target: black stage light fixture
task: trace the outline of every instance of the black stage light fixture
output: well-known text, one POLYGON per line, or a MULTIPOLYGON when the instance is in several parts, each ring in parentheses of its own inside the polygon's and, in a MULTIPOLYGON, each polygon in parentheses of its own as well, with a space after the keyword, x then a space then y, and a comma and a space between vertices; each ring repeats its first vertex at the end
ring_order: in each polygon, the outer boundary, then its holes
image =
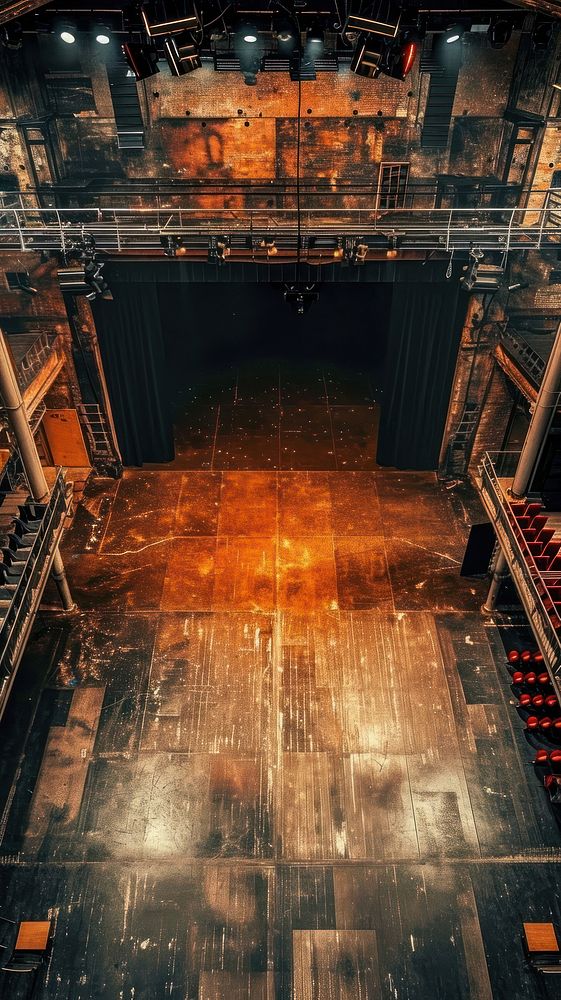
POLYGON ((126 61, 137 81, 140 81, 148 78, 159 72, 158 65, 158 55, 157 51, 153 46, 135 42, 127 42, 122 45, 122 50, 126 61))
POLYGON ((499 15, 492 18, 487 32, 487 36, 491 47, 495 49, 500 49, 508 43, 512 35, 513 27, 512 22, 507 18, 499 15))
POLYGON ((90 289, 90 293, 86 293, 86 297, 91 298, 91 292, 95 293, 94 297, 99 294, 105 300, 112 300, 113 297, 108 285, 103 276, 102 271, 104 263, 97 261, 93 258, 85 261, 84 266, 84 277, 86 282, 90 289))
POLYGON ((173 76, 180 76, 200 68, 202 64, 198 47, 194 42, 191 35, 187 32, 169 37, 164 40, 164 52, 168 65, 173 76))
POLYGON ((540 51, 544 51, 549 48, 553 34, 553 20, 537 19, 532 34, 532 40, 535 50, 540 51))
POLYGON ((461 39, 465 31, 464 24, 456 23, 449 26, 444 32, 443 37, 444 42, 448 44, 457 44, 461 39))
POLYGON ((277 27, 276 34, 278 51, 286 57, 294 50, 297 41, 296 34, 296 30, 288 19, 284 21, 280 21, 277 27))
POLYGON ((365 16, 350 14, 345 25, 345 33, 350 32, 359 32, 360 34, 381 36, 390 39, 395 39, 398 33, 401 16, 400 12, 391 9, 391 4, 378 5, 381 10, 376 16, 365 16))
POLYGON ((181 247, 181 237, 176 234, 162 234, 160 237, 160 241, 164 251, 164 255, 172 258, 176 256, 181 247))
POLYGON ((13 21, 4 25, 3 24, 0 34, 0 41, 3 46, 11 50, 18 50, 22 47, 23 37, 23 29, 20 21, 13 21))
POLYGON ((64 23, 59 25, 57 32, 60 39, 66 44, 70 45, 76 43, 77 34, 77 30, 75 25, 71 23, 64 23))
POLYGON ((220 236, 216 237, 211 237, 208 252, 208 260, 220 264, 224 263, 231 253, 230 242, 230 238, 227 236, 220 236))
POLYGON ((419 48, 419 37, 415 32, 404 32, 402 36, 393 42, 384 42, 384 47, 380 69, 384 74, 394 78, 404 80, 411 71, 415 62, 419 48))
POLYGON ((141 18, 147 34, 150 38, 166 36, 183 31, 193 31, 200 27, 199 18, 193 4, 189 3, 181 3, 176 0, 153 0, 153 2, 145 4, 141 9, 141 18))
POLYGON ((106 46, 110 44, 111 40, 111 32, 109 28, 105 25, 98 24, 94 28, 93 32, 96 43, 102 46, 106 46))
POLYGON ((324 32, 320 25, 314 25, 307 30, 306 35, 306 46, 309 50, 309 51, 315 55, 319 55, 323 52, 324 46, 324 32))
POLYGON ((298 315, 304 315, 309 309, 313 303, 319 301, 319 293, 318 286, 314 283, 310 284, 296 283, 285 285, 284 296, 285 301, 291 305, 298 315))
POLYGON ((350 264, 357 265, 364 264, 366 260, 369 248, 368 245, 359 238, 346 238, 344 245, 344 259, 350 264))
POLYGON ((361 76, 371 78, 376 78, 381 74, 385 52, 385 44, 383 39, 371 37, 368 39, 361 39, 355 50, 350 66, 351 71, 361 76))
POLYGON ((239 62, 241 72, 246 85, 253 86, 257 83, 257 75, 261 68, 261 59, 263 43, 255 24, 244 21, 236 23, 234 35, 234 49, 239 62))

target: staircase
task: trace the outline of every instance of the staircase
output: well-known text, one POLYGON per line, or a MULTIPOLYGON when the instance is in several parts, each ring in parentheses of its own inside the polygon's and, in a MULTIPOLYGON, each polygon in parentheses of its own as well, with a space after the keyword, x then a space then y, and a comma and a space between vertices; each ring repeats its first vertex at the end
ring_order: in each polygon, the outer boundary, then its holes
POLYGON ((127 75, 127 65, 123 62, 108 68, 108 75, 117 131, 117 136, 119 149, 128 150, 139 150, 144 148, 144 126, 140 106, 135 77, 127 75))
POLYGON ((448 139, 460 65, 459 50, 457 56, 451 52, 444 53, 448 58, 445 65, 443 60, 439 59, 438 54, 433 48, 422 55, 420 66, 421 72, 430 72, 430 83, 421 138, 421 148, 446 149, 448 144, 448 139))

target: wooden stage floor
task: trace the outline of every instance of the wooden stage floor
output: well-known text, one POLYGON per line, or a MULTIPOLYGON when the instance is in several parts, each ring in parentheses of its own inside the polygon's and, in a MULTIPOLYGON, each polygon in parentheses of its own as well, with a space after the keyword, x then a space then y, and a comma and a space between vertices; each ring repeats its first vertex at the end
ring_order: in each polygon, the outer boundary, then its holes
MULTIPOLYGON (((80 1000, 379 1000, 554 998, 559 980, 539 981, 528 969, 521 948, 522 921, 559 919, 560 832, 530 763, 533 756, 514 706, 499 632, 479 613, 485 586, 458 576, 469 524, 478 504, 461 486, 447 491, 429 474, 383 471, 169 469, 126 472, 121 481, 92 481, 64 546, 70 581, 80 611, 71 619, 45 612, 37 622, 2 728, 0 914, 15 919, 53 917, 53 951, 35 986, 34 997, 80 1000)), ((0 997, 27 997, 28 978, 0 973, 0 997)), ((11 929, 5 924, 0 941, 9 945, 11 929)))

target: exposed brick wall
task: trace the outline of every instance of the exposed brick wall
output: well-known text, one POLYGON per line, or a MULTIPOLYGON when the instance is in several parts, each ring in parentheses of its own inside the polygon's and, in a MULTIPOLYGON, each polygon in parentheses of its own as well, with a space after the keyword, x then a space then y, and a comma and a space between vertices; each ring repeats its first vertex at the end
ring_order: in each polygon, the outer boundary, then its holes
MULTIPOLYGON (((140 155, 123 154, 118 148, 106 71, 97 53, 84 47, 80 69, 85 87, 91 85, 95 110, 83 110, 57 117, 61 161, 68 177, 152 178, 157 177, 235 180, 282 179, 295 173, 295 124, 299 87, 284 74, 259 74, 256 87, 246 87, 239 73, 218 73, 208 66, 180 78, 172 78, 163 62, 157 75, 138 85, 147 126, 146 148, 140 155)), ((365 80, 345 69, 336 74, 319 74, 316 82, 301 83, 302 141, 302 176, 332 182, 346 179, 376 185, 379 162, 386 160, 410 161, 412 181, 433 181, 436 172, 489 174, 495 171, 502 130, 501 116, 506 105, 519 39, 516 32, 508 46, 498 52, 489 49, 484 35, 466 34, 451 131, 452 151, 420 150, 420 138, 429 77, 416 66, 405 83, 383 76, 375 80, 365 80)), ((17 129, 7 126, 10 137, 4 137, 5 157, 12 165, 18 157, 14 146, 17 129)), ((38 59, 35 90, 42 89, 46 103, 55 100, 56 80, 43 87, 38 59)), ((0 104, 10 105, 6 87, 0 86, 0 104)), ((32 182, 28 171, 18 177, 22 189, 32 182)), ((20 114, 23 94, 11 97, 20 114)), ((16 74, 11 90, 24 87, 16 74)), ((43 38, 40 47, 47 51, 49 42, 43 38)))
POLYGON ((485 451, 496 451, 501 449, 505 436, 513 405, 513 400, 508 388, 507 379, 501 368, 494 362, 487 389, 484 406, 476 435, 474 440, 470 463, 470 472, 474 473, 482 456, 485 451))

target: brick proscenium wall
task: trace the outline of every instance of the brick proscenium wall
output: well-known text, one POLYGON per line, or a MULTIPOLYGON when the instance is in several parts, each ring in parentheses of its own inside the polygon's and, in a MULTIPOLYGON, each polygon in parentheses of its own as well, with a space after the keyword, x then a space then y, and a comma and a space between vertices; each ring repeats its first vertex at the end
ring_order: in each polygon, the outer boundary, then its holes
MULTIPOLYGON (((137 85, 146 128, 146 148, 138 154, 124 153, 118 146, 106 70, 98 55, 83 42, 81 49, 80 87, 71 88, 67 73, 37 81, 46 106, 56 114, 57 159, 68 179, 113 178, 168 178, 197 181, 282 183, 295 177, 296 129, 299 84, 290 81, 287 74, 259 73, 256 87, 246 87, 240 73, 220 73, 207 66, 180 78, 172 78, 163 62, 157 75, 137 85)), ((345 68, 336 73, 318 74, 317 81, 301 83, 301 175, 304 183, 317 184, 326 195, 338 185, 357 184, 375 191, 381 161, 405 161, 411 164, 411 181, 432 183, 437 173, 493 175, 499 159, 505 109, 516 63, 520 35, 515 31, 509 44, 499 51, 490 50, 484 33, 466 34, 447 150, 421 149, 420 141, 429 77, 419 72, 419 62, 404 83, 385 76, 373 81, 359 77, 345 68)), ((57 40, 48 36, 39 38, 37 67, 49 65, 49 48, 57 40)), ((3 168, 12 171, 15 147, 6 133, 0 147, 7 158, 3 168)), ((34 178, 22 172, 17 176, 22 189, 34 178)), ((6 114, 3 126, 8 133, 18 129, 6 114)), ((21 77, 12 72, 12 92, 21 77)), ((10 103, 0 95, 0 107, 10 103)))

